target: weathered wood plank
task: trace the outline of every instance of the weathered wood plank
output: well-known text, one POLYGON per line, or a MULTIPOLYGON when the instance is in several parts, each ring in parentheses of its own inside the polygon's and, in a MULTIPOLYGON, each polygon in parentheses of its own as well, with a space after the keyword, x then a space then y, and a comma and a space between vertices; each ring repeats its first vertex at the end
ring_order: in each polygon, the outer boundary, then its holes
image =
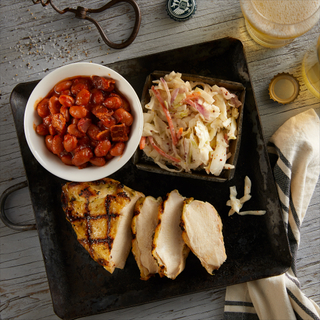
MULTIPOLYGON (((250 74, 266 140, 290 117, 312 107, 320 114, 320 103, 306 88, 302 81, 301 70, 302 57, 308 45, 320 32, 320 24, 286 47, 272 50, 261 47, 252 41, 246 31, 238 0, 216 1, 198 1, 198 8, 195 16, 189 21, 181 23, 170 20, 165 11, 165 3, 138 0, 142 15, 142 22, 138 37, 128 48, 119 51, 107 47, 94 27, 86 21, 75 19, 71 14, 59 15, 49 6, 44 8, 39 4, 33 6, 32 1, 2 0, 0 4, 0 131, 0 193, 10 186, 26 179, 9 102, 10 93, 18 83, 42 78, 50 71, 64 64, 81 61, 90 61, 103 64, 109 64, 114 62, 229 36, 240 39, 244 45, 250 74), (269 99, 267 88, 272 77, 279 72, 291 72, 301 83, 301 91, 299 97, 290 105, 279 105, 269 99)), ((17 232, 6 227, 0 221, 0 311, 1 319, 19 319, 23 320, 46 319, 58 319, 53 310, 37 231, 17 232)), ((222 319, 225 289, 208 291, 112 312, 108 314, 108 318, 117 319, 222 319)), ((317 186, 301 229, 301 241, 297 259, 297 268, 298 276, 305 294, 320 305, 320 272, 319 268, 320 254, 320 218, 319 214, 320 202, 320 182, 317 186)), ((124 39, 129 35, 133 24, 132 9, 127 5, 118 5, 108 12, 97 16, 103 27, 113 41, 124 39)), ((8 198, 6 209, 14 221, 29 223, 33 221, 33 213, 28 190, 23 189, 8 198)), ((99 7, 104 1, 74 1, 59 1, 59 8, 80 6, 99 7)), ((106 315, 97 315, 89 319, 105 319, 106 315)))

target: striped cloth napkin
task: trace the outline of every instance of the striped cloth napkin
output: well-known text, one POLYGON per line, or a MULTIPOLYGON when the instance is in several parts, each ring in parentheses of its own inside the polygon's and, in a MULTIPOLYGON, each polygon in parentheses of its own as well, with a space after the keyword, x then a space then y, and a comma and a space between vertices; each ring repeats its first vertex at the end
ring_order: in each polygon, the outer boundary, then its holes
POLYGON ((227 287, 225 299, 224 314, 224 320, 244 320, 265 319, 269 320, 314 319, 320 319, 320 308, 315 302, 305 296, 301 290, 299 281, 296 274, 295 265, 295 259, 300 240, 300 227, 302 223, 319 176, 320 168, 320 121, 314 109, 310 109, 291 118, 282 125, 271 138, 268 144, 268 150, 281 203, 285 225, 287 230, 290 248, 294 259, 291 268, 285 273, 281 275, 240 284, 227 287))

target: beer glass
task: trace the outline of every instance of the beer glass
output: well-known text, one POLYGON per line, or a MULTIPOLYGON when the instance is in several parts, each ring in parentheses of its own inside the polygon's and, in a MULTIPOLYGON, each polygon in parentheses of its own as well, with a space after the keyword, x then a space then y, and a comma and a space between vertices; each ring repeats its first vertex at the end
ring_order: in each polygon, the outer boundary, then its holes
POLYGON ((302 74, 303 80, 310 91, 312 93, 318 98, 320 99, 320 35, 316 44, 315 42, 307 51, 303 59, 302 66, 302 74))
POLYGON ((320 15, 320 0, 240 0, 241 9, 245 18, 245 22, 247 30, 251 37, 259 44, 266 47, 273 48, 281 47, 290 43, 297 37, 305 33, 309 30, 319 21, 320 15))

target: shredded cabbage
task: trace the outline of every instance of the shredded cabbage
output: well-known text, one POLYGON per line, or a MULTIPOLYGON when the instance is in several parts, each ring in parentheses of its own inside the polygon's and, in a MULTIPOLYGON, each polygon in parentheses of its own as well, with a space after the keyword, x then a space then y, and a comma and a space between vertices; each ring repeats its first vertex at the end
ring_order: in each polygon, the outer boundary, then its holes
POLYGON ((239 199, 237 197, 236 198, 237 194, 236 186, 231 186, 230 189, 230 198, 227 202, 226 205, 231 207, 228 214, 230 216, 234 214, 236 212, 240 215, 263 215, 267 212, 264 210, 258 210, 240 211, 242 208, 245 202, 249 201, 251 198, 251 191, 252 183, 249 177, 247 176, 246 175, 244 182, 244 196, 239 199))
POLYGON ((153 82, 154 84, 150 90, 150 101, 145 107, 143 137, 152 137, 152 140, 146 139, 144 150, 145 154, 150 157, 163 169, 177 172, 204 169, 209 174, 219 176, 223 169, 231 169, 232 165, 225 163, 230 156, 229 149, 229 141, 237 137, 237 119, 239 115, 238 108, 241 104, 236 95, 221 87, 213 86, 200 82, 183 81, 180 73, 173 72, 153 82), (176 161, 170 161, 172 157, 176 161), (151 141, 157 145, 152 145, 151 141))

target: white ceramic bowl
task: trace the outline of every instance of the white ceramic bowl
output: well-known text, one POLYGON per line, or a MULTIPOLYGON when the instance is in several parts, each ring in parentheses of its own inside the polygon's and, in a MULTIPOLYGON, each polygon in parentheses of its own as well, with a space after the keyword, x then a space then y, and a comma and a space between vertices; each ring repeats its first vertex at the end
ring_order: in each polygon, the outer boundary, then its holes
POLYGON ((134 153, 138 146, 141 138, 143 127, 143 113, 140 101, 135 91, 125 78, 110 68, 97 64, 96 63, 74 63, 59 68, 46 75, 37 85, 32 92, 28 100, 25 111, 24 120, 24 130, 27 142, 30 149, 37 161, 46 169, 53 174, 65 180, 78 182, 93 181, 106 177, 117 171, 127 163, 134 153), (125 150, 122 156, 116 157, 111 160, 103 167, 91 166, 80 170, 78 167, 65 165, 58 157, 50 152, 46 147, 44 137, 39 135, 35 131, 35 126, 42 122, 35 109, 36 103, 46 96, 53 87, 59 82, 67 78, 75 76, 90 76, 92 75, 104 76, 113 78, 116 82, 116 86, 121 93, 126 97, 131 106, 132 112, 134 119, 129 139, 126 144, 125 150))

